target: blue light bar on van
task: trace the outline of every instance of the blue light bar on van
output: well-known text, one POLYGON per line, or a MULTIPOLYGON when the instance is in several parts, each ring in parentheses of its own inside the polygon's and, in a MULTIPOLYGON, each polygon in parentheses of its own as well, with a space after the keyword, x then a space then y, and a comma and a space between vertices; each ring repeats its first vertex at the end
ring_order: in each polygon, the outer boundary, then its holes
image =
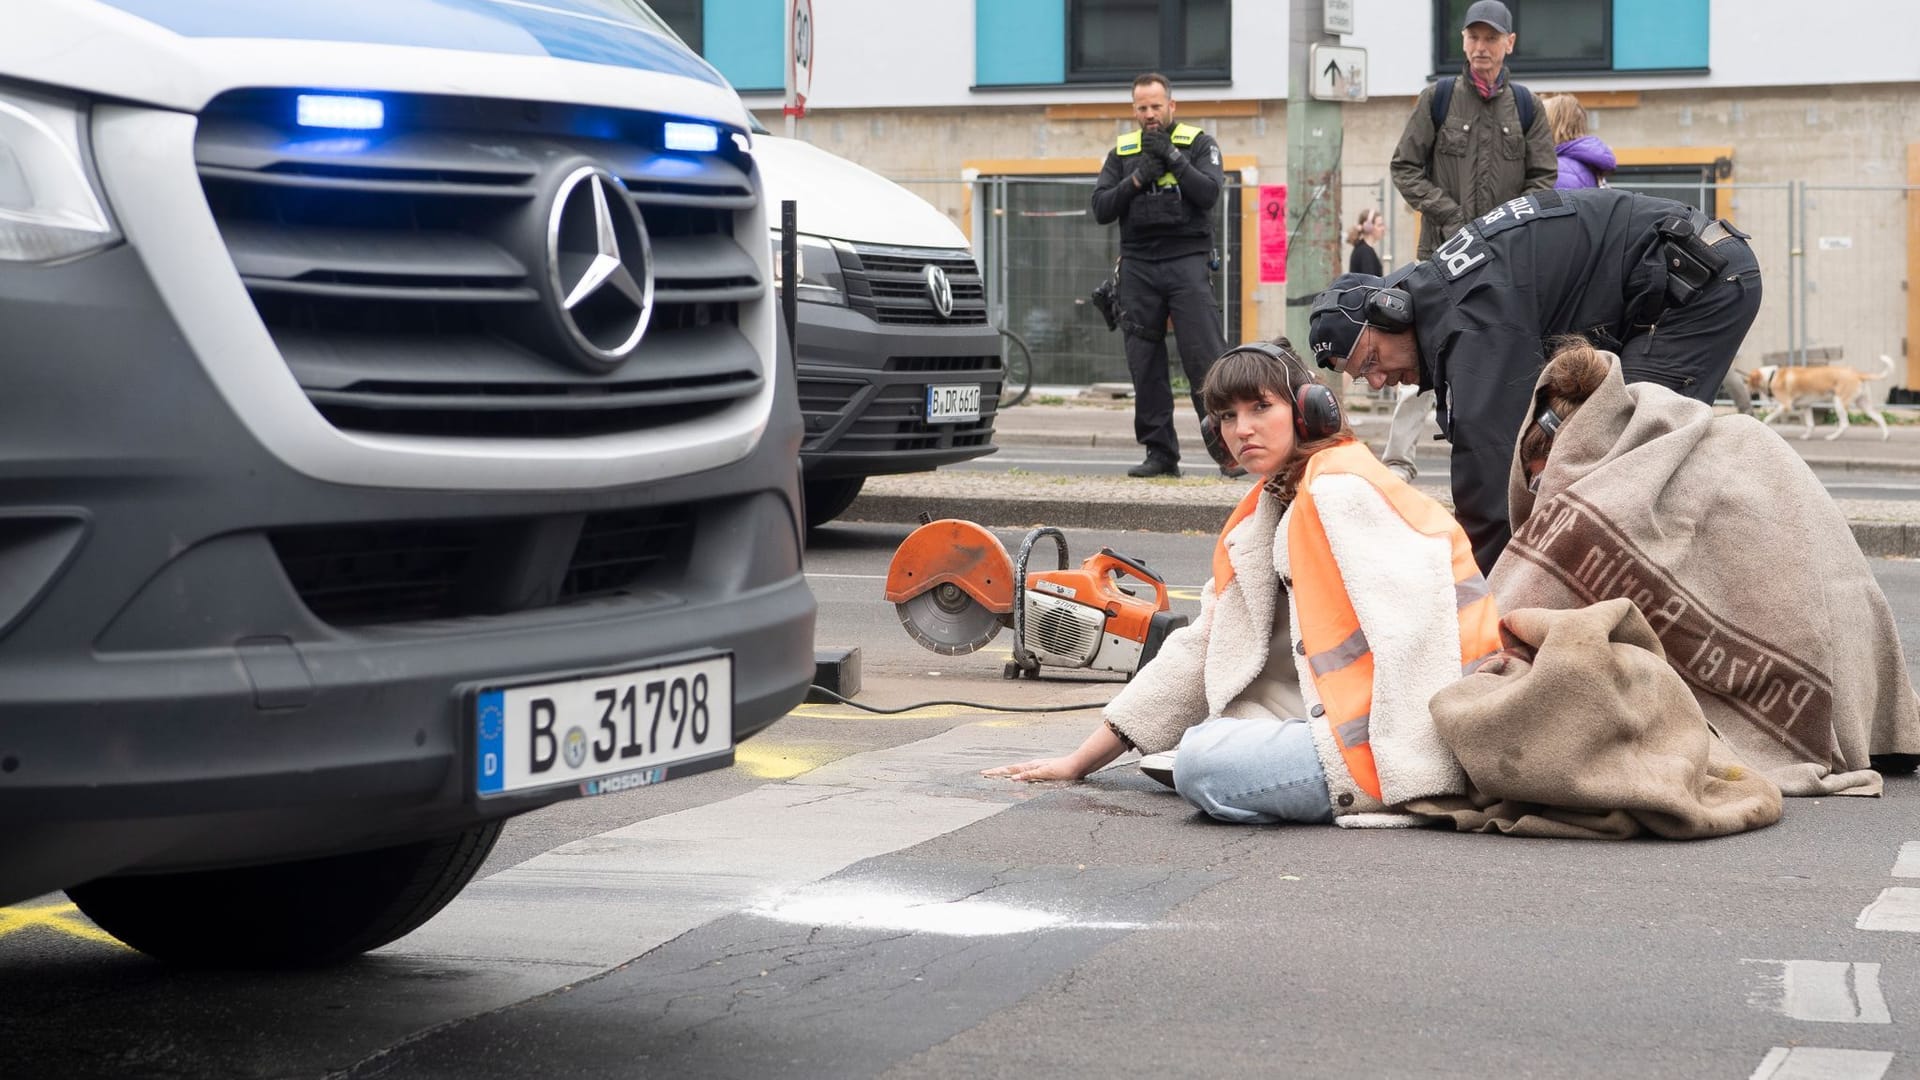
POLYGON ((296 103, 296 120, 299 126, 333 130, 378 130, 384 126, 384 103, 377 98, 324 94, 299 94, 296 103))
POLYGON ((665 122, 663 143, 666 150, 705 153, 718 150, 720 133, 717 127, 706 124, 682 122, 665 122))

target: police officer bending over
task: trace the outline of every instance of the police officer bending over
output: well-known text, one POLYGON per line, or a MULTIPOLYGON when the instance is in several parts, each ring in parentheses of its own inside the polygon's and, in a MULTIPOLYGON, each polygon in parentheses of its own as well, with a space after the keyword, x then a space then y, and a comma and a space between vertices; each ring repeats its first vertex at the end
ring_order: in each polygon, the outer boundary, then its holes
MULTIPOLYGON (((1213 238, 1210 216, 1225 182, 1220 152, 1213 138, 1197 127, 1173 122, 1175 107, 1166 77, 1149 72, 1133 81, 1133 107, 1142 129, 1120 137, 1107 156, 1091 201, 1097 223, 1120 222, 1119 318, 1135 401, 1135 435, 1146 450, 1145 461, 1127 471, 1132 477, 1179 476, 1179 451, 1174 426, 1164 327, 1171 316, 1196 415, 1205 416, 1199 392, 1213 361, 1226 351, 1217 302, 1208 277, 1213 238)), ((1207 447, 1218 461, 1227 461, 1210 436, 1207 447)))
POLYGON ((1477 563, 1488 572, 1508 541, 1507 485, 1515 443, 1527 417, 1549 338, 1574 333, 1621 355, 1625 380, 1656 382, 1710 404, 1760 307, 1759 267, 1743 233, 1679 202, 1611 188, 1529 193, 1472 220, 1423 260, 1383 278, 1344 274, 1314 301, 1310 334, 1317 361, 1379 388, 1410 383, 1434 391, 1442 431, 1452 444, 1451 473, 1456 516, 1473 543, 1477 563))

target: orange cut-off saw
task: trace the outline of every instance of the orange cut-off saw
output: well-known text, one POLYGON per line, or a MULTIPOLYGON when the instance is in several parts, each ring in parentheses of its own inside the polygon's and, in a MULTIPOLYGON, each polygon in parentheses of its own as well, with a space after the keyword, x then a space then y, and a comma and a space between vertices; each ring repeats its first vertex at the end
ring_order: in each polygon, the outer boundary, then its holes
POLYGON ((1004 625, 1013 630, 1012 657, 1003 670, 1005 678, 1038 677, 1042 666, 1121 672, 1130 676, 1154 656, 1169 633, 1188 623, 1188 616, 1171 612, 1166 582, 1142 561, 1104 547, 1076 568, 1069 568, 1067 542, 1060 529, 1044 526, 1028 531, 1014 558, 991 532, 976 523, 957 519, 925 520, 902 544, 889 563, 885 593, 909 634, 924 647, 946 656, 970 653, 989 643, 1004 625), (1058 549, 1058 569, 1028 572, 1027 563, 1035 543, 1050 536, 1058 549))

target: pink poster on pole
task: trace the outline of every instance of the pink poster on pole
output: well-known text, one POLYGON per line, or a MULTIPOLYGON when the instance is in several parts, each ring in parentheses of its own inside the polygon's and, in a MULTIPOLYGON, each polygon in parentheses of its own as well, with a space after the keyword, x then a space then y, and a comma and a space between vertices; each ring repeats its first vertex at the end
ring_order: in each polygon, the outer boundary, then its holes
POLYGON ((1286 185, 1260 185, 1258 189, 1259 237, 1259 281, 1263 284, 1285 283, 1287 255, 1286 185))

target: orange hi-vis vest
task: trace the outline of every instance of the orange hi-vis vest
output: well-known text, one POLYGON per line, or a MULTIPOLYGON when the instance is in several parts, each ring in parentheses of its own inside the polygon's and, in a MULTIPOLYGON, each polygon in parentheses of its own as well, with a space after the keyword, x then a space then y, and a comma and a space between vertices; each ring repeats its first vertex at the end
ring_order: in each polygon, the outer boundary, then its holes
MULTIPOLYGON (((1314 479, 1327 474, 1350 474, 1368 481, 1411 528, 1424 535, 1449 537, 1459 623, 1459 646, 1463 673, 1471 671, 1500 649, 1497 608, 1464 531, 1445 509, 1386 469, 1365 445, 1355 440, 1320 451, 1310 459, 1290 513, 1287 540, 1297 623, 1295 630, 1305 652, 1314 687, 1348 771, 1359 786, 1376 799, 1384 798, 1370 743, 1369 730, 1375 662, 1338 567, 1311 492, 1314 479)), ((1230 517, 1215 551, 1215 594, 1234 576, 1225 553, 1225 535, 1254 511, 1263 488, 1256 485, 1230 517)), ((1377 558, 1394 559, 1396 552, 1382 551, 1377 558)))

